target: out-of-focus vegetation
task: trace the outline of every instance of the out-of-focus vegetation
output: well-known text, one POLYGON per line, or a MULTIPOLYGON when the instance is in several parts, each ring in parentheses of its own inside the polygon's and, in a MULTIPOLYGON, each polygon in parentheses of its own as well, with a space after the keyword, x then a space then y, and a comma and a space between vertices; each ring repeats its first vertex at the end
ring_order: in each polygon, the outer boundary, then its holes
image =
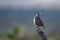
POLYGON ((5 35, 5 40, 40 40, 42 38, 37 34, 39 33, 34 32, 34 35, 32 32, 31 34, 27 32, 27 30, 23 27, 16 27, 12 29, 12 32, 7 33, 6 37, 5 35))
MULTIPOLYGON (((6 40, 42 40, 41 37, 37 32, 29 33, 27 31, 24 27, 13 27, 15 28, 11 29, 13 31, 10 31, 6 34, 8 35, 6 35, 1 39, 6 40)), ((60 40, 60 36, 58 35, 54 35, 56 36, 47 37, 48 39, 49 40, 60 40)))
POLYGON ((21 40, 21 39, 25 34, 24 35, 25 31, 23 27, 18 28, 20 27, 16 27, 12 29, 12 32, 7 33, 6 38, 8 40, 21 40))
POLYGON ((60 40, 60 34, 57 34, 52 36, 48 39, 51 40, 60 40))

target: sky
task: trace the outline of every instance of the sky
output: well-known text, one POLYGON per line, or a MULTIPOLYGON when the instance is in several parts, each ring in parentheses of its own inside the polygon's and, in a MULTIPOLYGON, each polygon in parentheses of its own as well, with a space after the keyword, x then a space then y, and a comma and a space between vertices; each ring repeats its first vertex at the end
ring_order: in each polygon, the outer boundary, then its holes
POLYGON ((39 8, 48 9, 46 8, 53 9, 51 8, 56 9, 60 9, 60 0, 0 0, 0 8, 10 7, 13 8, 17 8, 30 9, 35 8, 39 8))

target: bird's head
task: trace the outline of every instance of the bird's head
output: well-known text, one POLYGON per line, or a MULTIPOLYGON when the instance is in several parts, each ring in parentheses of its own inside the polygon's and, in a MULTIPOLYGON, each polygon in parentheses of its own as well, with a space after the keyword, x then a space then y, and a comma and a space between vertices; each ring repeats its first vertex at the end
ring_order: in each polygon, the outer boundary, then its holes
POLYGON ((40 16, 42 14, 38 12, 37 14, 36 12, 36 16, 40 16))

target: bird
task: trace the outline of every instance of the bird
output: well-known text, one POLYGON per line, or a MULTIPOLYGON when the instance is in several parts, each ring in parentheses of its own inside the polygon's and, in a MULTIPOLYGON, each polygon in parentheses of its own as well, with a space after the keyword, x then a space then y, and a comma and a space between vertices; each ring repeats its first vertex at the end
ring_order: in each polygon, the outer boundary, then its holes
POLYGON ((43 27, 45 29, 44 25, 41 19, 40 18, 40 13, 38 12, 37 11, 36 15, 33 20, 34 25, 36 25, 37 29, 39 27, 43 27))
POLYGON ((45 29, 44 25, 40 17, 41 14, 38 12, 37 11, 36 15, 33 20, 33 23, 36 25, 37 31, 42 38, 42 40, 47 40, 47 38, 43 31, 39 28, 42 27, 45 29))

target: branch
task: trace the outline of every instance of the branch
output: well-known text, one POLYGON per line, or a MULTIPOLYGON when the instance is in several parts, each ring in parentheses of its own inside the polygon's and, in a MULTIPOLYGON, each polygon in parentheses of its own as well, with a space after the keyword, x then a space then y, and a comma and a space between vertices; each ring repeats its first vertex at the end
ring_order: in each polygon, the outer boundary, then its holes
POLYGON ((43 40, 47 40, 47 38, 43 31, 38 29, 37 30, 38 34, 41 35, 42 39, 43 40))

